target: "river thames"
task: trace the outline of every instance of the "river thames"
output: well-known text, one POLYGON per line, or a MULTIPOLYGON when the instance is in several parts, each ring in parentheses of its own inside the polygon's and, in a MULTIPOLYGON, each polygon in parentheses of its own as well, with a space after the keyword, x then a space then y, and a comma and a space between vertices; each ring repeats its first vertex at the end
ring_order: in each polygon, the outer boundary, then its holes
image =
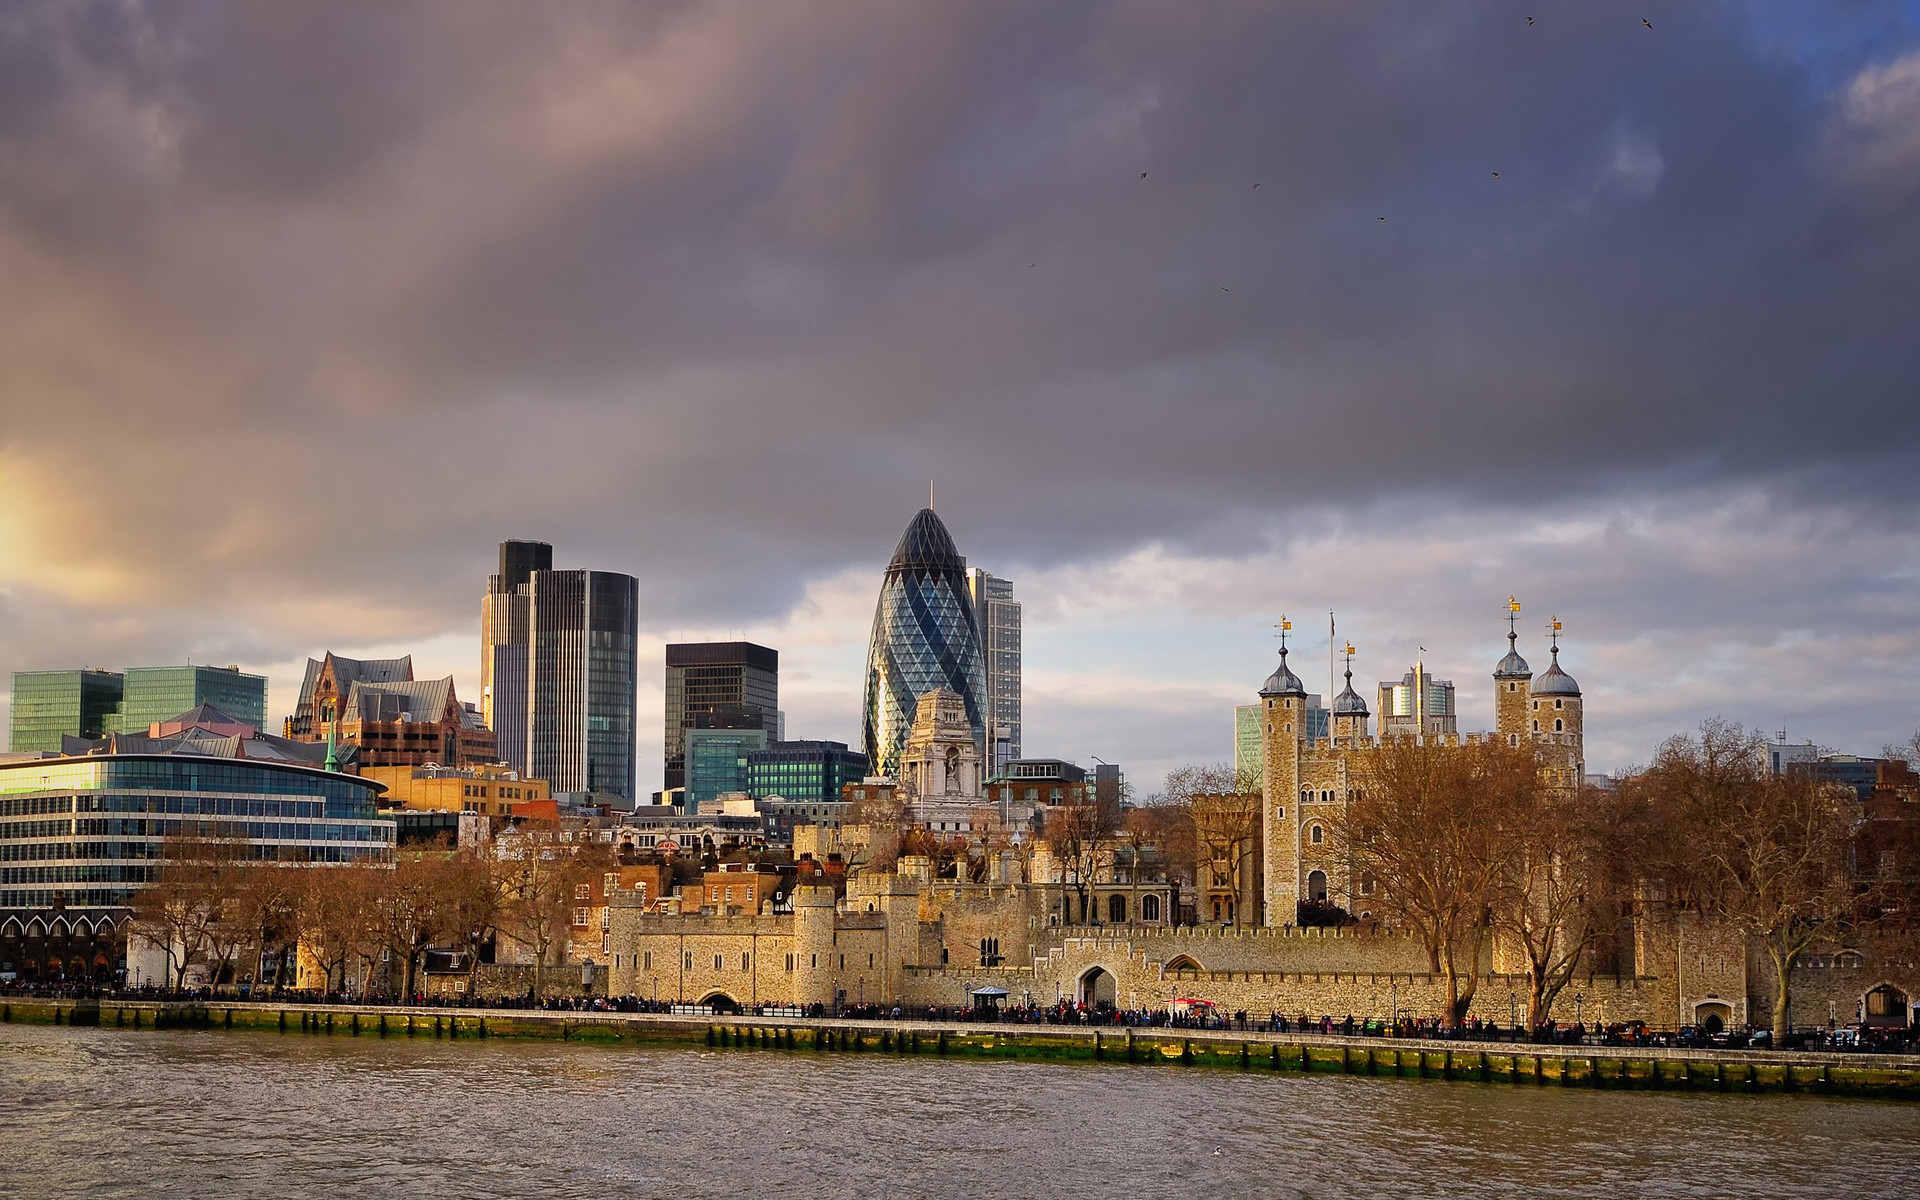
POLYGON ((1920 1109, 1890 1103, 1797 1096, 1679 1095, 1145 1067, 847 1057, 778 1052, 165 1032, 12 1026, 0 1030, 0 1195, 25 1197, 375 1195, 665 1197, 1058 1197, 1533 1195, 1614 1197, 1910 1197, 1920 1192, 1920 1109))

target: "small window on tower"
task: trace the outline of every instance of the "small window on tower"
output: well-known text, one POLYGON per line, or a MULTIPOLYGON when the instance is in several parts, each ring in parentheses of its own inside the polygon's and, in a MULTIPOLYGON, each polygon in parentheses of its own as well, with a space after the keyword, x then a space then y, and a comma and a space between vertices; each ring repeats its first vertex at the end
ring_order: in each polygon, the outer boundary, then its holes
POLYGON ((1563 699, 1556 698, 1553 706, 1557 709, 1563 709, 1563 699))
POLYGON ((1554 722, 1554 732, 1563 732, 1563 723, 1562 719, 1556 718, 1554 722))

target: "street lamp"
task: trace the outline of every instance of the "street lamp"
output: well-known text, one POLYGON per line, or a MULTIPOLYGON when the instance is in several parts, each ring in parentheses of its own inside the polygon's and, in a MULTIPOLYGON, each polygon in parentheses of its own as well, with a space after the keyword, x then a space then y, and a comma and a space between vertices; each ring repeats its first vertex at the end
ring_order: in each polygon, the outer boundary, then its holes
POLYGON ((1397 1003, 1397 982, 1390 981, 1390 993, 1392 1005, 1392 1022, 1391 1027, 1397 1037, 1398 1008, 1397 1003))
POLYGON ((1576 1023, 1582 1023, 1581 1011, 1582 1013, 1583 993, 1577 993, 1574 998, 1576 1005, 1576 1023))

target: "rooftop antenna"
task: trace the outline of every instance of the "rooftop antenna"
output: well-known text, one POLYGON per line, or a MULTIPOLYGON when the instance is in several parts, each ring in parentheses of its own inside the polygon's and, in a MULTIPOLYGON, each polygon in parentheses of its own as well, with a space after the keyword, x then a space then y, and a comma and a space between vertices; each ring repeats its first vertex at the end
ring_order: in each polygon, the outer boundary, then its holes
POLYGON ((930 478, 929 485, 929 501, 928 508, 931 510, 935 508, 935 481, 930 478))

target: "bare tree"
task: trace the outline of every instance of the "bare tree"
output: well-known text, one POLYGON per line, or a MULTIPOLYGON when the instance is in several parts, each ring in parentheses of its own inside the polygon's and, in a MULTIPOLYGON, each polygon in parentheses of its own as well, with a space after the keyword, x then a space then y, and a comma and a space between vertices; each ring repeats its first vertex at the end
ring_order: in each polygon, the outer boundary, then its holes
POLYGON ((133 906, 133 927, 142 938, 162 949, 168 960, 171 985, 175 990, 184 989, 187 970, 196 962, 209 965, 209 981, 217 980, 220 966, 231 959, 231 950, 224 940, 219 943, 220 964, 207 961, 225 910, 230 906, 232 846, 196 836, 176 835, 164 840, 158 878, 136 895, 133 906))
MULTIPOLYGON (((1108 806, 1089 801, 1051 806, 1044 813, 1044 835, 1062 869, 1061 891, 1064 908, 1067 887, 1071 886, 1079 899, 1081 921, 1092 919, 1091 886, 1097 878, 1103 855, 1107 851, 1118 824, 1118 813, 1108 806)), ((1062 912, 1062 924, 1071 923, 1070 914, 1062 912)))
POLYGON ((1540 784, 1531 748, 1509 748, 1488 742, 1449 746, 1429 740, 1395 739, 1379 750, 1373 785, 1357 793, 1335 830, 1358 868, 1374 877, 1385 914, 1413 930, 1427 949, 1431 969, 1446 976, 1448 1025, 1459 1027, 1475 993, 1501 859, 1503 815, 1525 805, 1527 795, 1540 784))
POLYGON ((1494 924, 1519 946, 1526 959, 1529 984, 1528 1025, 1537 1031, 1549 1022, 1553 1003, 1594 945, 1598 933, 1611 925, 1614 897, 1623 882, 1617 871, 1622 808, 1618 794, 1585 785, 1577 789, 1541 787, 1511 792, 1513 807, 1499 820, 1503 844, 1498 847, 1491 906, 1494 924))
POLYGON ((298 918, 302 942, 321 967, 323 990, 333 991, 337 973, 340 990, 351 991, 350 967, 361 964, 373 947, 374 906, 371 896, 381 879, 374 873, 389 870, 383 865, 360 861, 350 865, 301 867, 298 918))
POLYGON ((288 962, 297 950, 300 934, 298 919, 301 868, 272 862, 253 861, 242 865, 237 872, 230 919, 235 927, 246 931, 246 940, 255 949, 257 958, 264 959, 271 950, 276 963, 271 980, 256 979, 256 986, 266 984, 278 991, 286 976, 288 962))
POLYGON ((523 822, 513 848, 502 860, 503 880, 501 913, 503 930, 531 951, 535 966, 534 990, 537 997, 544 987, 544 973, 557 945, 563 954, 569 939, 574 909, 578 905, 577 889, 589 885, 603 858, 592 846, 573 842, 556 822, 523 822))
POLYGON ((1662 746, 1651 769, 1633 782, 1648 799, 1641 812, 1655 829, 1642 843, 1670 900, 1745 931, 1763 946, 1773 968, 1776 986, 1771 1024, 1777 1039, 1789 1032, 1791 970, 1796 957, 1817 940, 1846 928, 1875 905, 1877 881, 1857 875, 1852 866, 1853 839, 1861 817, 1853 789, 1822 780, 1815 771, 1771 775, 1764 756, 1764 738, 1735 724, 1715 720, 1703 724, 1698 736, 1676 736, 1662 746))

